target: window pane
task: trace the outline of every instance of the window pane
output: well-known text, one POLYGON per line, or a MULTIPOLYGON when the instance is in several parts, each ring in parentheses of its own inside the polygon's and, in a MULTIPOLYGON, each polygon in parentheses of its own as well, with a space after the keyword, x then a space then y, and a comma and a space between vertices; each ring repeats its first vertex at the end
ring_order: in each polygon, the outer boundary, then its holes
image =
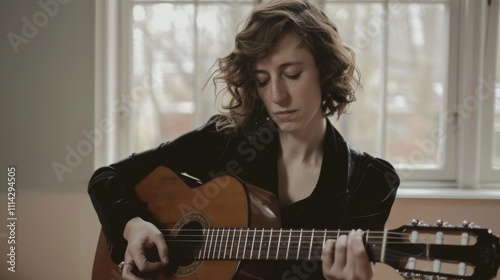
POLYGON ((445 129, 446 104, 447 96, 448 35, 449 31, 447 4, 400 4, 393 5, 393 10, 388 13, 389 26, 387 104, 386 158, 395 164, 409 164, 413 167, 438 168, 444 163, 444 144, 443 137, 445 129))
POLYGON ((133 71, 133 80, 132 89, 142 86, 145 77, 149 77, 152 85, 144 92, 148 94, 141 99, 132 122, 131 136, 136 138, 134 150, 141 150, 157 145, 160 139, 167 138, 186 130, 192 126, 193 98, 192 88, 194 76, 194 13, 194 5, 187 5, 159 4, 155 5, 136 5, 133 9, 134 20, 133 25, 133 71))
POLYGON ((131 92, 136 108, 129 122, 132 141, 131 149, 134 151, 147 149, 156 146, 159 142, 175 138, 207 120, 214 112, 213 91, 202 92, 203 85, 207 78, 208 72, 218 57, 226 55, 233 45, 237 26, 249 12, 252 6, 245 4, 235 5, 227 4, 193 4, 178 2, 180 3, 138 4, 133 7, 132 50, 133 54, 131 92))
MULTIPOLYGON (((378 138, 377 125, 381 108, 380 99, 383 89, 383 81, 382 76, 384 63, 383 62, 383 4, 352 4, 328 3, 325 7, 326 12, 330 19, 337 25, 340 35, 353 50, 356 55, 356 62, 361 72, 363 89, 357 93, 357 99, 349 108, 350 113, 343 116, 334 124, 349 142, 363 150, 372 154, 377 155, 378 138)), ((336 116, 331 120, 336 122, 336 116)))
POLYGON ((210 116, 214 114, 216 108, 214 106, 214 89, 212 86, 212 81, 208 79, 210 75, 217 58, 228 55, 234 47, 234 41, 237 31, 242 28, 245 19, 248 15, 254 6, 249 4, 239 5, 230 5, 222 3, 221 4, 201 5, 199 7, 197 19, 198 37, 198 43, 197 52, 199 61, 198 74, 199 80, 195 89, 197 93, 196 114, 196 122, 199 124, 206 122, 210 116), (208 80, 208 86, 202 94, 198 93, 203 86, 208 80))

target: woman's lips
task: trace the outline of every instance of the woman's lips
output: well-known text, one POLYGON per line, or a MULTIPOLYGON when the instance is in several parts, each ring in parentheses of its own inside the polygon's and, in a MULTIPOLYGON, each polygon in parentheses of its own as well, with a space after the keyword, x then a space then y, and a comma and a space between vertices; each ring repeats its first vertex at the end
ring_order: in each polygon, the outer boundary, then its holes
POLYGON ((285 110, 283 111, 278 111, 274 113, 275 116, 279 121, 284 122, 293 120, 293 119, 297 114, 298 111, 296 110, 285 110))

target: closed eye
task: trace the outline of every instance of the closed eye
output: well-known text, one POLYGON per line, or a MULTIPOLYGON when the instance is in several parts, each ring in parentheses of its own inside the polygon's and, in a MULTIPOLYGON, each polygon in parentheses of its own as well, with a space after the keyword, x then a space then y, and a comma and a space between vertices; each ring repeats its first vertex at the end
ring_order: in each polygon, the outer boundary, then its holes
POLYGON ((257 80, 257 83, 258 87, 263 87, 267 85, 269 80, 270 79, 265 79, 267 80, 261 81, 257 80))
POLYGON ((297 73, 299 74, 291 75, 284 75, 287 79, 294 80, 296 80, 300 78, 301 74, 301 72, 297 73))

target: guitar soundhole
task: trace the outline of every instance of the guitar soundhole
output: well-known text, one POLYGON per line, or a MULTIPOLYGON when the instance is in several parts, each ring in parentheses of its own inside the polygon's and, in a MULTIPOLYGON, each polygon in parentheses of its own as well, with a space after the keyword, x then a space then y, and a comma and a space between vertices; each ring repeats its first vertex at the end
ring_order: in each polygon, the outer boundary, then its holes
POLYGON ((203 240, 203 228, 201 224, 197 222, 191 221, 183 226, 177 233, 177 234, 169 243, 170 256, 171 255, 176 257, 172 260, 175 265, 182 266, 186 266, 194 262, 195 258, 199 253, 202 248, 203 240))
POLYGON ((196 259, 199 255, 204 243, 203 229, 210 226, 208 218, 202 213, 197 211, 193 211, 186 214, 176 223, 167 239, 167 243, 169 248, 169 252, 171 263, 168 269, 172 274, 178 277, 186 277, 196 272, 202 263, 202 261, 196 259))

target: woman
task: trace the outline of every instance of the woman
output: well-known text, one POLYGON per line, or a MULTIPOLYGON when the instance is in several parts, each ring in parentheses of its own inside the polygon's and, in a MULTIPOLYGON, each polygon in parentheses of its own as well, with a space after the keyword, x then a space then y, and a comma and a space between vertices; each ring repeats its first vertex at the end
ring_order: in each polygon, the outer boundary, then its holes
POLYGON ((269 279, 372 279, 373 266, 365 249, 362 229, 382 229, 390 212, 399 182, 394 170, 389 163, 359 151, 347 144, 326 117, 336 114, 338 118, 354 100, 359 81, 352 51, 343 45, 336 28, 322 11, 312 4, 301 0, 270 1, 257 7, 250 16, 241 32, 236 36, 235 49, 226 57, 219 59, 219 67, 213 74, 213 83, 222 82, 227 86, 220 92, 229 94, 230 98, 222 115, 215 116, 205 125, 155 149, 141 153, 96 171, 89 184, 89 193, 103 227, 112 258, 117 263, 123 261, 123 279, 137 279, 137 271, 155 271, 166 265, 172 257, 161 233, 148 213, 145 206, 134 194, 133 187, 156 167, 160 165, 166 166, 178 173, 185 172, 204 181, 214 178, 217 174, 228 173, 278 196, 282 228, 303 228, 354 229, 350 233, 325 243, 321 256, 321 266, 306 263, 280 262, 269 279), (152 249, 160 257, 156 260, 146 257, 144 251, 152 249))

